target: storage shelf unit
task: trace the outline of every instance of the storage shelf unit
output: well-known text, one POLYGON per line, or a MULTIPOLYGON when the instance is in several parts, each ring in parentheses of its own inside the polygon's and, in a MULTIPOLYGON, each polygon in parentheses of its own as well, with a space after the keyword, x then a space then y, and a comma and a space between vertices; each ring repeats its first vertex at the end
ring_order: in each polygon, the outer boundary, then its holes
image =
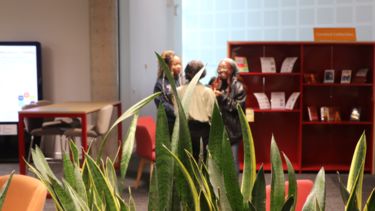
POLYGON ((335 42, 331 43, 305 42, 228 42, 228 57, 233 58, 237 56, 246 57, 250 72, 241 72, 240 75, 248 91, 246 106, 254 111, 254 122, 249 123, 252 131, 255 144, 255 149, 258 167, 263 163, 265 170, 270 170, 270 142, 273 134, 279 147, 289 158, 297 171, 318 171, 323 165, 326 171, 348 171, 356 143, 364 130, 366 134, 367 150, 365 168, 366 172, 374 172, 372 160, 374 115, 373 84, 375 61, 375 42, 353 42, 347 43, 335 42), (286 99, 294 92, 301 92, 293 110, 279 109, 260 109, 254 94, 256 92, 263 92, 270 98, 271 92, 285 92, 286 99), (353 82, 346 84, 340 83, 341 71, 345 69, 352 70, 351 80, 355 77, 357 71, 362 68, 368 68, 367 79, 364 83, 353 82), (321 121, 320 110, 323 106, 334 108, 339 112, 340 118, 335 120, 327 121, 321 121), (260 60, 261 57, 274 57, 276 65, 276 73, 263 73, 260 60), (281 65, 286 57, 298 57, 291 73, 280 73, 281 65), (334 83, 323 83, 325 69, 335 69, 334 83), (319 121, 310 121, 307 109, 309 105, 317 108, 319 121), (360 108, 361 115, 359 121, 354 121, 349 118, 353 107, 360 108), (305 78, 307 74, 314 74, 316 83, 307 82, 305 78))

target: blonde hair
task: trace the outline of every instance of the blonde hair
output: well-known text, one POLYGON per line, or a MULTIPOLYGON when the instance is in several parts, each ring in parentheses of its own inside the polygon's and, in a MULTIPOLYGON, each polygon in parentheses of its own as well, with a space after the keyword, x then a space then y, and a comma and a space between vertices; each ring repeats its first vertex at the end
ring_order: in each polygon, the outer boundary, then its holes
MULTIPOLYGON (((161 56, 164 61, 168 66, 171 69, 173 59, 175 55, 175 52, 171 50, 166 50, 162 52, 161 56)), ((164 74, 163 75, 163 70, 160 63, 159 63, 158 67, 158 71, 157 76, 158 78, 162 78, 164 74)))

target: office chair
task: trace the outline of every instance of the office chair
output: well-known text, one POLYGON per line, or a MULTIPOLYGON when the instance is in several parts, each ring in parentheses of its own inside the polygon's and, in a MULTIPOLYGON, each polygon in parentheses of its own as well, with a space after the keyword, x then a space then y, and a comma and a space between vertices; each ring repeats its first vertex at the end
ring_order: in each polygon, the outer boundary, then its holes
POLYGON ((150 177, 151 177, 155 160, 155 141, 156 129, 156 125, 152 116, 140 116, 137 123, 135 138, 136 138, 136 154, 140 157, 140 161, 138 166, 136 179, 134 187, 138 188, 141 178, 145 163, 150 160, 150 177))
MULTIPOLYGON (((45 185, 39 180, 30 176, 21 175, 17 174, 14 174, 10 183, 10 185, 3 204, 2 211, 15 211, 19 210, 26 211, 42 211, 44 207, 47 195, 47 189, 45 185)), ((0 187, 2 187, 8 179, 9 175, 0 176, 0 187)))
MULTIPOLYGON (((58 119, 54 120, 54 119, 31 118, 30 118, 25 118, 24 120, 25 128, 26 132, 31 136, 29 149, 28 154, 27 161, 30 162, 31 156, 31 150, 34 144, 35 137, 41 137, 41 143, 43 140, 44 136, 62 136, 67 128, 71 127, 66 121, 68 120, 64 119, 58 119)), ((35 103, 29 104, 22 107, 22 110, 24 110, 51 104, 51 102, 46 100, 42 100, 35 103)), ((61 140, 61 148, 63 151, 63 145, 61 140)))
MULTIPOLYGON (((310 192, 313 187, 313 181, 312 181, 308 179, 299 179, 301 180, 297 180, 297 201, 295 209, 297 211, 301 211, 306 200, 310 192)), ((266 210, 269 211, 270 209, 270 201, 271 189, 270 185, 267 185, 266 188, 266 210)), ((285 184, 285 195, 289 194, 288 193, 288 181, 286 181, 285 184)))
MULTIPOLYGON (((98 111, 98 113, 95 125, 89 125, 87 128, 87 136, 92 140, 87 144, 91 145, 99 138, 97 137, 102 137, 108 130, 110 126, 113 109, 113 105, 106 105, 98 111)), ((73 128, 66 130, 64 133, 65 137, 70 138, 77 137, 81 137, 82 133, 82 129, 80 128, 73 128)), ((90 146, 90 153, 92 153, 95 151, 95 147, 90 146)))

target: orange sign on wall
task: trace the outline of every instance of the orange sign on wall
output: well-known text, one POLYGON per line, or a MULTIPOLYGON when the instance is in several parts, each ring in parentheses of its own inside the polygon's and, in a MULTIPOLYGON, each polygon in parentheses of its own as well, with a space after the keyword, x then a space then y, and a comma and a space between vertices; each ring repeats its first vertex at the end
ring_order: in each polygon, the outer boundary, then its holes
POLYGON ((356 33, 355 28, 314 28, 314 41, 356 41, 356 33))

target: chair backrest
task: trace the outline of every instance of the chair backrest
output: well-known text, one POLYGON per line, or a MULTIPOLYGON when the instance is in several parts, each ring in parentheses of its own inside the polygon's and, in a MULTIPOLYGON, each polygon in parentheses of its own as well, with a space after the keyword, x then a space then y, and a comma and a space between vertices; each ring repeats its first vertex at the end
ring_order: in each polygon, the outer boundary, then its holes
MULTIPOLYGON (((310 192, 313 186, 313 181, 312 181, 308 179, 299 179, 301 180, 297 180, 297 196, 296 211, 301 211, 306 200, 306 199, 310 192)), ((269 211, 270 209, 270 200, 271 190, 270 185, 267 185, 266 188, 266 210, 269 211)), ((285 193, 287 197, 289 184, 287 180, 285 183, 285 193)))
POLYGON ((107 105, 100 109, 97 116, 96 125, 95 129, 97 133, 101 135, 105 134, 108 130, 111 122, 111 120, 113 109, 113 105, 107 105))
MULTIPOLYGON (((47 189, 43 183, 39 180, 35 178, 28 176, 15 174, 13 176, 7 193, 5 199, 2 209, 2 211, 13 211, 17 210, 28 211, 42 211, 46 200, 47 193, 47 189)), ((0 176, 0 187, 6 182, 10 175, 0 176)))
POLYGON ((138 119, 135 138, 136 138, 136 152, 138 156, 143 157, 150 160, 155 160, 155 144, 156 126, 155 122, 152 116, 142 116, 138 118, 138 119))

